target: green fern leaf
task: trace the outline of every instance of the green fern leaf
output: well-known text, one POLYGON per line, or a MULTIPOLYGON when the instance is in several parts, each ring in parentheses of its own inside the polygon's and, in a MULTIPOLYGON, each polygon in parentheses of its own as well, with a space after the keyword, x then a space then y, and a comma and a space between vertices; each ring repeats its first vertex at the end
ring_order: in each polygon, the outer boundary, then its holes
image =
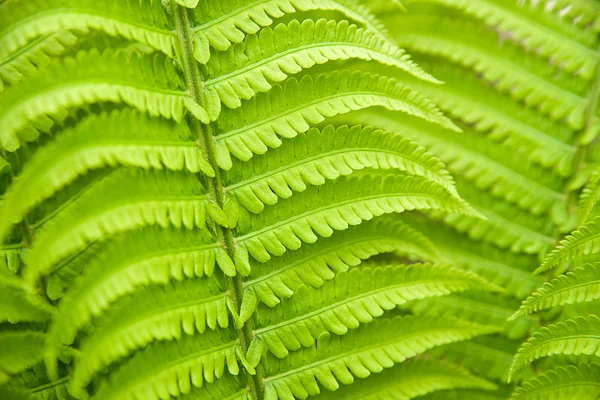
POLYGON ((71 183, 79 176, 101 167, 121 165, 131 167, 166 169, 175 171, 184 170, 194 173, 201 171, 214 176, 214 172, 204 159, 201 148, 189 139, 191 134, 185 126, 168 121, 151 118, 136 111, 126 110, 91 116, 74 128, 61 133, 56 139, 38 151, 15 180, 5 198, 4 206, 0 210, 0 238, 5 236, 10 222, 17 222, 37 204, 53 195, 59 190, 71 183))
POLYGON ((45 67, 53 58, 62 54, 71 46, 77 42, 77 36, 68 31, 62 31, 42 36, 33 42, 27 45, 26 49, 21 49, 21 51, 1 60, 0 63, 0 92, 2 92, 6 86, 16 84, 26 77, 34 75, 37 69, 45 67))
POLYGON ((589 302, 600 298, 600 264, 587 264, 582 267, 577 268, 572 271, 560 276, 545 284, 524 301, 520 308, 510 319, 515 319, 542 310, 563 305, 581 302, 589 302))
POLYGON ((309 395, 318 395, 321 391, 319 385, 330 391, 338 390, 340 383, 346 385, 354 382, 355 377, 365 378, 373 373, 378 373, 422 352, 434 346, 467 339, 479 335, 496 331, 496 329, 454 319, 439 319, 435 320, 425 317, 406 317, 367 324, 340 337, 332 337, 325 335, 319 338, 318 345, 292 353, 289 357, 279 361, 269 357, 265 382, 265 399, 305 398, 309 395))
POLYGON ((556 354, 577 355, 598 355, 598 351, 600 347, 600 318, 594 315, 586 317, 580 317, 544 327, 526 342, 522 346, 519 350, 514 359, 510 371, 509 377, 512 377, 521 367, 527 363, 540 358, 551 356, 556 354))
MULTIPOLYGON (((555 181, 548 181, 547 172, 522 162, 523 156, 510 146, 503 147, 499 150, 477 134, 468 130, 459 135, 435 125, 409 117, 398 119, 392 113, 367 110, 354 118, 350 116, 343 119, 353 123, 365 119, 372 120, 375 127, 382 127, 395 132, 401 132, 405 136, 422 144, 443 160, 454 175, 464 177, 481 189, 531 212, 536 215, 549 211, 556 204, 564 200, 564 196, 555 181)), ((548 129, 556 133, 555 125, 549 125, 548 129)))
POLYGON ((304 243, 313 243, 320 237, 329 237, 336 231, 344 230, 351 226, 380 215, 418 209, 442 208, 451 213, 455 212, 470 215, 476 215, 465 202, 448 192, 441 186, 418 177, 372 176, 367 175, 360 178, 340 178, 332 183, 318 187, 311 187, 289 199, 283 200, 265 209, 262 213, 255 216, 249 213, 244 218, 240 218, 238 242, 242 244, 236 251, 246 251, 261 263, 270 259, 272 255, 279 256, 285 253, 287 249, 296 250, 304 243), (304 210, 299 209, 298 204, 306 205, 304 210))
POLYGON ((258 35, 248 35, 243 43, 230 49, 227 53, 214 55, 207 64, 207 78, 204 85, 210 92, 215 92, 227 107, 236 108, 241 106, 241 99, 249 99, 259 92, 268 92, 272 86, 270 82, 281 82, 291 75, 313 66, 335 60, 343 60, 352 58, 375 61, 398 68, 434 82, 438 81, 415 66, 405 52, 383 40, 371 31, 362 29, 345 21, 340 21, 320 19, 316 21, 306 20, 301 23, 295 20, 286 25, 280 24, 273 28, 263 28, 258 35))
POLYGON ((338 71, 328 74, 321 74, 313 79, 310 75, 304 76, 299 82, 295 79, 288 79, 284 86, 275 85, 269 93, 260 95, 243 104, 241 108, 229 111, 224 109, 219 120, 219 129, 222 133, 216 135, 217 143, 217 163, 222 168, 227 169, 231 167, 230 153, 242 161, 247 161, 255 154, 263 154, 270 148, 275 148, 281 145, 279 137, 292 138, 309 129, 311 125, 323 122, 325 118, 365 108, 378 106, 394 111, 401 111, 443 125, 452 129, 457 129, 433 104, 410 89, 401 85, 393 79, 361 72, 338 71))
MULTIPOLYGON (((224 375, 226 371, 236 376, 239 372, 236 341, 227 341, 227 332, 218 332, 208 331, 202 335, 188 336, 176 341, 159 342, 146 348, 131 358, 119 369, 110 376, 108 382, 97 391, 95 397, 99 399, 137 399, 142 397, 148 400, 157 400, 190 392, 193 387, 202 387, 205 383, 210 383, 224 375)), ((72 395, 79 397, 84 396, 83 392, 76 391, 71 387, 72 395)))
POLYGON ((578 225, 582 225, 587 222, 594 207, 600 198, 600 172, 593 172, 590 176, 580 195, 578 207, 578 225))
POLYGON ((165 284, 175 280, 212 275, 216 257, 213 245, 204 231, 193 231, 197 234, 174 229, 164 230, 150 228, 140 232, 120 237, 105 250, 100 258, 95 258, 86 267, 85 273, 73 286, 61 301, 58 315, 50 329, 50 338, 69 345, 75 340, 76 332, 94 317, 102 314, 108 306, 120 297, 133 292, 137 287, 150 284, 165 284))
POLYGON ((319 400, 338 399, 356 400, 360 399, 369 400, 376 400, 384 398, 392 400, 410 400, 436 391, 460 388, 477 388, 487 390, 495 390, 497 386, 486 380, 471 374, 467 370, 451 364, 435 361, 412 359, 364 379, 357 380, 353 385, 345 386, 334 392, 325 392, 314 398, 319 400))
POLYGON ((55 121, 62 121, 68 114, 68 108, 80 106, 99 101, 122 102, 155 116, 160 116, 181 121, 185 109, 202 121, 209 122, 207 111, 193 101, 182 86, 181 78, 170 61, 161 55, 127 55, 123 51, 119 52, 106 51, 102 54, 93 50, 89 52, 81 52, 74 58, 67 58, 59 63, 55 63, 21 84, 5 91, 0 102, 0 123, 3 127, 0 136, 3 148, 12 152, 20 147, 20 140, 31 141, 36 139, 40 132, 47 132, 54 125, 55 121), (22 93, 28 93, 28 97, 23 97, 22 93))
POLYGON ((207 196, 202 184, 192 175, 163 171, 151 172, 147 171, 122 169, 112 173, 63 210, 51 223, 46 224, 39 233, 38 238, 28 255, 28 279, 36 279, 39 274, 47 273, 56 262, 103 237, 149 225, 183 227, 190 229, 197 227, 203 228, 205 223, 207 196), (71 230, 65 231, 63 226, 70 226, 71 230))
POLYGON ((330 125, 321 130, 312 128, 305 134, 301 134, 292 141, 287 141, 280 147, 247 162, 234 162, 228 177, 230 182, 225 188, 226 192, 234 193, 242 205, 254 212, 262 209, 262 204, 274 205, 278 198, 289 198, 294 191, 304 191, 308 185, 323 185, 327 179, 335 179, 342 175, 350 175, 356 170, 367 168, 376 169, 396 169, 415 175, 425 177, 443 186, 450 192, 456 194, 454 183, 441 162, 415 143, 399 135, 357 126, 350 127, 342 126, 337 129, 330 125), (273 170, 278 165, 284 166, 273 170))
POLYGON ((335 280, 327 282, 319 289, 298 288, 294 296, 271 310, 263 309, 259 310, 258 322, 254 340, 263 341, 271 352, 281 358, 300 348, 312 346, 320 335, 327 332, 343 335, 350 329, 355 329, 361 324, 368 323, 388 310, 412 300, 444 295, 469 289, 502 290, 472 274, 451 268, 417 264, 409 266, 391 266, 376 269, 364 268, 337 273, 335 280))
POLYGON ((550 59, 557 64, 561 62, 561 68, 572 73, 577 72, 587 79, 592 78, 595 68, 595 56, 593 48, 595 41, 593 32, 581 29, 574 29, 573 25, 556 14, 553 15, 544 10, 542 5, 533 3, 525 5, 514 3, 506 3, 482 0, 469 1, 465 0, 411 0, 410 3, 434 3, 461 10, 466 14, 478 18, 487 24, 496 26, 498 30, 511 33, 515 40, 527 48, 535 48, 540 56, 550 59))
POLYGON ((82 343, 75 370, 70 384, 74 387, 84 388, 99 370, 128 355, 136 349, 142 348, 154 340, 165 340, 180 339, 183 333, 188 335, 203 334, 207 329, 228 328, 229 322, 226 301, 226 294, 221 292, 214 281, 200 278, 187 280, 162 287, 153 286, 113 305, 108 316, 104 317, 92 335, 82 343))
MULTIPOLYGON (((509 50, 505 53, 497 45, 495 36, 465 19, 455 18, 450 19, 430 12, 424 15, 410 14, 394 26, 400 45, 411 51, 444 57, 473 70, 490 82, 494 82, 497 89, 506 92, 516 99, 525 101, 528 105, 537 107, 540 111, 556 120, 566 119, 572 129, 581 129, 585 125, 585 99, 569 90, 563 89, 537 74, 551 67, 538 66, 541 62, 537 63, 535 68, 528 69, 524 61, 525 55, 521 49, 513 50, 510 45, 504 44, 509 50), (519 59, 517 63, 510 58, 516 52, 519 59), (462 32, 458 36, 455 32, 462 32)), ((589 60, 593 67, 596 58, 595 50, 587 49, 589 60)))
POLYGON ((595 253, 600 249, 600 241, 597 239, 600 234, 600 227, 598 224, 600 217, 597 217, 586 224, 580 227, 569 235, 564 238, 552 252, 548 254, 538 269, 533 272, 537 274, 553 269, 561 263, 580 256, 595 253))
POLYGON ((234 43, 238 43, 244 40, 245 34, 254 34, 263 27, 273 24, 273 20, 295 12, 303 12, 319 10, 339 12, 348 18, 361 24, 387 41, 387 45, 393 48, 398 47, 389 36, 385 28, 364 5, 354 0, 255 0, 248 2, 241 0, 205 0, 200 2, 197 7, 192 10, 194 41, 195 49, 194 54, 198 62, 205 63, 210 59, 210 46, 220 51, 225 51, 234 43))
POLYGON ((112 36, 118 36, 145 44, 170 56, 174 55, 175 36, 171 30, 172 24, 166 18, 161 2, 142 3, 137 1, 93 0, 74 1, 56 0, 35 0, 22 4, 0 7, 0 24, 3 28, 0 34, 0 61, 6 65, 13 65, 16 69, 27 68, 28 60, 33 60, 37 65, 40 58, 60 51, 64 39, 71 41, 72 35, 81 36, 92 30, 101 31, 112 36))
POLYGON ((256 295, 256 301, 272 307, 280 303, 280 299, 292 296, 295 290, 302 285, 319 288, 326 281, 333 279, 337 274, 360 264, 362 260, 381 253, 395 252, 407 256, 413 256, 432 261, 436 259, 436 249, 430 241, 418 232, 392 218, 380 217, 349 228, 330 237, 321 239, 312 244, 308 244, 293 252, 287 252, 282 256, 273 258, 265 263, 252 262, 252 275, 247 282, 247 290, 243 296, 243 303, 249 302, 256 295))
POLYGON ((545 372, 534 379, 524 382, 521 387, 517 388, 513 394, 510 400, 551 400, 572 399, 591 400, 600 397, 600 389, 597 384, 600 378, 600 366, 593 364, 581 364, 577 366, 569 366, 561 367, 545 372))

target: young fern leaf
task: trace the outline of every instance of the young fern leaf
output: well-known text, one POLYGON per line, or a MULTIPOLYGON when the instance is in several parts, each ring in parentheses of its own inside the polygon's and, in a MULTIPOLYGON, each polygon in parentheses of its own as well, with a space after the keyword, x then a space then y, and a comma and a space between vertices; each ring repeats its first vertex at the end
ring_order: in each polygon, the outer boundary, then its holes
POLYGON ((318 75, 315 79, 308 74, 299 81, 293 78, 287 80, 284 86, 275 85, 269 93, 261 94, 242 104, 242 107, 234 110, 223 110, 219 122, 220 133, 216 135, 217 142, 216 153, 218 166, 228 171, 232 164, 230 154, 243 161, 247 161, 255 154, 263 154, 270 148, 279 147, 282 143, 279 137, 292 138, 309 129, 311 125, 323 122, 325 118, 347 113, 351 111, 378 106, 394 111, 399 111, 458 130, 431 102, 410 89, 400 84, 394 79, 357 71, 352 72, 346 71, 318 75))
POLYGON ((600 172, 593 172, 590 176, 580 195, 578 206, 578 225, 582 225, 588 222, 592 210, 600 198, 600 172))
POLYGON ((573 355, 587 355, 598 356, 600 353, 600 318, 594 315, 590 315, 586 317, 580 317, 544 327, 536 333, 525 343, 521 346, 512 363, 509 375, 509 379, 515 375, 519 369, 528 363, 540 358, 558 354, 573 355))
POLYGON ((171 61, 159 54, 139 55, 135 53, 129 55, 123 51, 114 52, 106 49, 102 54, 95 50, 80 52, 73 58, 69 57, 50 66, 18 86, 5 91, 0 102, 0 141, 3 148, 9 151, 14 151, 20 147, 20 140, 29 141, 35 140, 41 132, 48 132, 55 122, 64 120, 68 114, 70 109, 101 101, 124 103, 152 115, 181 121, 186 109, 201 121, 209 122, 207 111, 191 99, 184 87, 180 77, 171 61), (21 93, 29 93, 24 98, 21 93))
POLYGON ((540 267, 535 270, 533 274, 538 274, 552 269, 556 267, 560 264, 580 256, 596 253, 600 250, 600 217, 595 217, 594 219, 579 228, 561 240, 554 250, 546 256, 540 267))
POLYGON ((381 399, 400 400, 408 400, 441 390, 464 388, 491 390, 497 389, 496 385, 486 380, 472 374, 466 369, 448 363, 435 360, 429 360, 411 359, 367 378, 357 380, 351 385, 342 387, 334 392, 324 392, 314 398, 317 400, 333 400, 337 399, 354 400, 377 400, 381 399))
POLYGON ((75 201, 71 203, 39 232, 37 239, 28 255, 28 270, 25 276, 32 281, 42 274, 48 273, 54 264, 64 258, 84 248, 94 241, 105 239, 117 233, 129 231, 145 226, 154 225, 165 227, 204 228, 209 200, 201 182, 193 175, 168 171, 148 171, 132 169, 122 169, 110 174, 75 201), (72 228, 65 231, 63 227, 68 226, 72 228))
POLYGON ((428 317, 399 317, 391 320, 377 321, 367 324, 340 337, 331 337, 327 334, 320 337, 318 345, 292 353, 286 358, 278 360, 270 356, 266 365, 265 396, 267 400, 303 398, 321 393, 320 385, 331 392, 339 389, 340 383, 346 385, 353 383, 356 378, 365 378, 373 373, 377 373, 435 346, 468 339, 472 337, 497 331, 496 327, 487 327, 455 319, 432 319, 428 317))
POLYGON ((426 178, 441 185, 450 192, 457 195, 453 180, 440 161, 414 142, 399 135, 360 126, 334 128, 330 124, 321 130, 313 128, 291 140, 284 142, 282 146, 247 162, 235 161, 228 175, 229 182, 224 191, 234 193, 242 205, 252 212, 261 212, 265 204, 274 205, 279 198, 288 199, 293 193, 306 190, 307 185, 323 185, 327 179, 332 180, 365 168, 376 169, 395 169, 426 178))
MULTIPOLYGON (((204 85, 209 92, 216 93, 223 103, 230 108, 240 107, 242 99, 248 100, 259 92, 268 92, 272 87, 271 82, 281 82, 291 75, 313 66, 335 60, 344 60, 353 58, 377 62, 413 73, 414 65, 403 51, 390 45, 371 31, 362 29, 345 21, 319 19, 318 21, 305 20, 301 23, 295 19, 287 25, 279 24, 274 28, 263 28, 258 35, 247 36, 242 44, 230 48, 227 53, 214 55, 206 65, 207 75, 204 85)), ((434 82, 438 81, 423 72, 418 76, 434 82)))
POLYGON ((275 356, 282 358, 288 355, 290 351, 296 351, 302 346, 310 348, 323 333, 329 332, 339 335, 346 334, 349 329, 355 329, 361 324, 365 324, 382 315, 386 311, 412 300, 445 295, 450 293, 473 289, 502 291, 502 289, 485 281, 474 274, 448 267, 415 264, 408 266, 398 265, 375 269, 363 268, 338 273, 335 280, 329 281, 319 288, 299 287, 292 298, 269 310, 264 307, 259 310, 254 340, 259 342, 258 346, 266 346, 275 356))
POLYGON ((600 397, 600 388, 597 383, 600 379, 600 368, 597 364, 580 364, 576 366, 571 365, 547 371, 532 379, 525 382, 513 392, 511 400, 553 400, 572 399, 591 400, 600 397))
POLYGON ((314 243, 305 245, 295 251, 286 253, 282 256, 273 258, 265 263, 253 262, 251 266, 252 274, 246 282, 246 290, 243 295, 242 308, 249 309, 251 314, 259 301, 271 307, 280 303, 281 299, 291 297, 296 289, 303 285, 316 288, 322 286, 324 282, 333 279, 338 274, 358 265, 364 260, 378 254, 394 252, 407 256, 415 256, 421 259, 433 261, 437 258, 435 246, 424 236, 394 218, 380 217, 349 228, 330 237, 321 239, 314 243))
MULTIPOLYGON (((109 377, 108 382, 97 391, 94 397, 100 400, 116 399, 131 400, 142 398, 149 400, 166 399, 190 392, 193 387, 200 387, 222 377, 227 372, 236 376, 239 372, 238 358, 239 346, 234 340, 228 341, 227 331, 208 331, 201 335, 188 336, 176 341, 158 342, 137 353, 127 361, 109 377)), ((72 393, 77 399, 83 397, 84 392, 75 391, 71 387, 72 393)))
POLYGON ((107 316, 102 318, 93 334, 83 341, 70 385, 79 388, 85 388, 95 374, 103 368, 156 340, 167 340, 180 339, 183 333, 188 335, 203 334, 207 329, 227 328, 229 324, 229 316, 226 303, 227 295, 218 289, 218 285, 211 279, 189 279, 164 286, 150 286, 144 291, 136 293, 129 298, 125 298, 113 305, 107 316))
POLYGON ((515 319, 541 310, 569 304, 573 304, 581 302, 590 302, 600 298, 600 263, 594 264, 587 264, 582 267, 575 268, 572 272, 569 272, 554 279, 550 282, 547 282, 524 301, 520 308, 510 319, 515 319))

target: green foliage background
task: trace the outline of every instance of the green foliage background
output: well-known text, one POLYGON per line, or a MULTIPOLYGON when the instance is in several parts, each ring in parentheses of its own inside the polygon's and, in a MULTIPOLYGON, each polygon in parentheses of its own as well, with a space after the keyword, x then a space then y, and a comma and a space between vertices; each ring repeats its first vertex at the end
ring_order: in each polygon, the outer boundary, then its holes
POLYGON ((600 399, 600 323, 597 300, 600 296, 600 240, 598 124, 600 2, 593 0, 213 0, 0 0, 0 399, 239 399, 600 399))

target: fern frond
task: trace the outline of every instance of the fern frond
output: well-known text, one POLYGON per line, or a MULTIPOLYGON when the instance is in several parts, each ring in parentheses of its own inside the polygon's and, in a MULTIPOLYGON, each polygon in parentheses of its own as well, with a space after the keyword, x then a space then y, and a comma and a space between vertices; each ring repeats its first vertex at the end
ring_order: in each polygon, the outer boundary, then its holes
POLYGON ((312 244, 308 244, 293 252, 288 252, 280 257, 275 257, 265 263, 252 262, 250 278, 246 282, 247 291, 243 294, 243 304, 248 304, 245 308, 255 310, 250 304, 262 302, 271 307, 277 305, 282 298, 289 298, 300 285, 319 287, 326 281, 333 279, 336 274, 358 265, 364 260, 374 255, 389 252, 396 252, 406 256, 415 256, 423 260, 435 261, 437 255, 435 246, 424 236, 394 218, 380 217, 351 227, 328 238, 321 239, 312 244))
POLYGON ((400 400, 410 400, 435 391, 462 388, 475 388, 487 390, 493 390, 498 387, 494 384, 472 374, 467 370, 454 365, 443 362, 426 360, 412 359, 364 379, 360 379, 350 386, 345 386, 334 392, 324 392, 320 395, 315 397, 315 400, 333 400, 337 399, 354 400, 377 400, 381 399, 400 400))
MULTIPOLYGON (((505 92, 517 100, 522 101, 531 106, 536 106, 541 112, 558 121, 564 119, 572 129, 583 129, 585 122, 585 100, 583 96, 555 84, 551 78, 551 67, 542 65, 541 60, 528 56, 522 49, 515 49, 505 42, 500 50, 497 45, 497 38, 482 28, 475 26, 467 20, 455 18, 450 19, 433 14, 407 16, 396 24, 394 33, 399 43, 410 51, 443 57, 481 74, 484 79, 493 84, 496 89, 505 92), (546 76, 539 76, 547 70, 546 76), (532 62, 536 66, 529 66, 532 62)), ((595 64, 596 50, 588 49, 591 62, 595 64)))
POLYGON ((569 176, 576 148, 566 140, 572 136, 564 134, 565 127, 534 111, 521 106, 506 96, 499 96, 495 88, 487 86, 477 77, 461 68, 444 65, 440 66, 438 62, 434 60, 429 62, 422 61, 423 65, 447 84, 443 85, 433 85, 408 78, 400 78, 402 82, 427 96, 457 120, 461 120, 474 131, 486 134, 488 138, 498 142, 510 143, 513 148, 518 149, 532 161, 542 166, 554 168, 564 176, 569 176))
MULTIPOLYGON (((508 372, 515 354, 517 352, 519 343, 500 335, 488 335, 474 338, 468 341, 460 342, 437 347, 426 353, 425 357, 430 357, 442 360, 444 362, 452 362, 478 374, 483 377, 497 381, 506 382, 508 376, 508 372)), ((528 376, 534 377, 532 371, 528 370, 528 376)))
POLYGON ((259 309, 255 339, 264 343, 269 350, 279 358, 287 356, 289 352, 297 350, 302 346, 309 347, 326 331, 342 336, 350 329, 355 329, 361 324, 368 323, 388 310, 412 300, 439 296, 471 289, 491 290, 502 291, 499 287, 490 284, 473 274, 446 266, 422 265, 417 264, 406 266, 398 265, 373 269, 369 268, 353 269, 348 272, 341 272, 336 275, 335 280, 328 281, 322 287, 310 289, 304 286, 298 288, 294 296, 272 309, 265 307, 259 309))
POLYGON ((561 185, 556 185, 554 181, 549 181, 547 172, 522 162, 524 156, 511 147, 504 147, 499 152, 496 145, 490 145, 489 141, 470 131, 466 131, 459 135, 435 125, 409 117, 397 118, 391 113, 378 110, 365 110, 360 115, 344 117, 345 121, 352 123, 367 119, 374 126, 397 132, 420 143, 442 159, 453 174, 472 181, 478 188, 489 192, 536 214, 547 212, 558 202, 564 201, 564 194, 560 192, 561 185))
POLYGON ((362 29, 345 21, 340 21, 320 19, 316 21, 306 19, 301 23, 295 20, 286 25, 280 24, 273 28, 263 28, 258 35, 247 36, 242 44, 229 49, 227 53, 214 55, 206 65, 207 75, 205 85, 208 91, 217 95, 225 105, 231 108, 241 107, 241 99, 249 100, 258 92, 268 92, 272 87, 272 82, 281 82, 289 76, 316 65, 335 60, 357 59, 374 61, 415 74, 424 79, 435 82, 440 82, 419 69, 415 72, 415 65, 405 53, 377 36, 371 31, 362 29))
POLYGON ((330 391, 337 390, 341 384, 353 383, 355 377, 365 378, 373 373, 378 373, 422 352, 434 346, 463 340, 476 336, 496 331, 496 329, 454 319, 435 319, 409 316, 390 320, 376 321, 356 329, 341 337, 331 337, 325 334, 319 338, 318 345, 291 353, 289 357, 280 360, 270 357, 266 366, 265 399, 305 398, 309 395, 318 395, 321 391, 319 385, 330 391))
POLYGON ((42 359, 45 337, 44 333, 33 331, 9 331, 0 333, 0 348, 2 348, 2 352, 0 352, 0 385, 9 379, 10 375, 16 374, 34 365, 42 359))
POLYGON ((542 281, 538 278, 533 276, 530 271, 531 266, 539 264, 537 257, 532 255, 517 254, 499 249, 495 246, 487 243, 469 240, 466 235, 458 234, 449 227, 442 226, 434 221, 425 221, 409 214, 401 217, 402 221, 409 224, 434 242, 438 249, 440 262, 447 263, 474 272, 489 281, 504 288, 507 295, 511 295, 520 300, 527 296, 534 290, 541 285, 542 281))
POLYGON ((175 280, 180 281, 186 278, 201 277, 212 274, 215 262, 215 246, 204 231, 187 232, 182 230, 148 228, 142 231, 120 237, 98 256, 89 261, 84 274, 68 291, 59 304, 59 311, 49 331, 50 342, 55 341, 70 344, 74 341, 77 331, 95 316, 100 316, 108 306, 120 297, 133 292, 139 287, 150 284, 166 284, 175 280))
POLYGON ((262 210, 264 204, 272 205, 280 198, 289 198, 293 192, 306 190, 307 184, 322 185, 328 179, 334 179, 365 168, 378 169, 396 169, 414 175, 425 177, 441 185, 450 192, 456 194, 453 180, 440 161, 414 142, 401 136, 389 132, 377 131, 369 127, 351 126, 343 126, 336 128, 330 125, 321 130, 313 128, 290 141, 286 140, 282 146, 245 162, 235 161, 228 175, 228 182, 225 191, 234 193, 242 205, 254 212, 262 210))
POLYGON ((261 263, 270 259, 272 255, 281 256, 287 249, 296 250, 304 243, 314 243, 318 237, 330 237, 334 231, 345 230, 350 226, 383 214, 400 213, 408 210, 438 208, 467 215, 476 215, 462 199, 458 199, 438 184, 413 176, 402 177, 390 175, 386 176, 367 176, 357 178, 348 178, 342 177, 335 181, 318 187, 310 187, 305 191, 265 209, 262 213, 255 215, 248 213, 240 217, 237 240, 240 245, 237 250, 240 255, 249 254, 261 263))
POLYGON ((408 305, 413 312, 428 315, 454 316, 490 326, 496 326, 503 329, 503 333, 508 337, 512 339, 519 339, 537 330, 540 326, 539 322, 535 317, 530 317, 517 321, 506 322, 517 306, 518 300, 507 297, 502 297, 497 294, 492 294, 485 292, 466 292, 458 294, 453 294, 437 299, 425 299, 408 305))
POLYGON ((554 245, 555 241, 552 235, 551 227, 545 217, 532 215, 506 203, 498 201, 492 196, 475 188, 466 181, 458 181, 458 189, 473 206, 486 218, 484 219, 471 217, 459 218, 451 214, 446 214, 437 210, 432 213, 437 217, 443 219, 445 223, 457 230, 468 234, 470 238, 494 244, 501 248, 509 248, 514 252, 523 252, 534 254, 550 248, 554 245))
POLYGON ((17 69, 26 66, 26 60, 37 55, 50 54, 58 49, 62 41, 54 39, 63 32, 72 31, 71 35, 81 36, 92 30, 100 31, 112 36, 117 36, 136 41, 163 52, 169 56, 173 56, 176 36, 172 30, 172 24, 168 19, 161 2, 142 3, 138 1, 95 0, 34 0, 17 6, 11 5, 0 8, 0 44, 0 60, 11 63, 17 62, 17 69), (49 43, 45 41, 54 37, 49 43))
POLYGON ((598 355, 600 347, 600 318, 594 315, 590 315, 586 317, 580 317, 544 327, 538 332, 533 335, 519 350, 514 359, 510 370, 509 377, 512 377, 521 368, 526 364, 539 358, 551 356, 556 354, 577 355, 598 355))
POLYGON ((597 384, 600 380, 600 367, 595 364, 581 364, 577 366, 570 366, 560 367, 543 373, 531 380, 524 382, 521 387, 517 388, 513 394, 510 400, 538 400, 587 399, 591 400, 600 397, 600 385, 597 384))
POLYGON ((600 198, 600 172, 593 172, 590 176, 581 193, 578 205, 578 225, 582 225, 587 222, 594 207, 600 198))
POLYGON ((452 129, 459 129, 437 109, 434 104, 419 95, 411 89, 400 84, 394 79, 357 71, 345 71, 326 74, 320 74, 316 78, 306 75, 299 81, 293 78, 287 80, 284 86, 275 85, 269 93, 261 94, 242 104, 242 107, 234 110, 223 109, 219 121, 219 134, 216 135, 217 143, 216 153, 218 166, 228 170, 231 166, 230 153, 242 161, 247 161, 255 154, 263 154, 269 149, 281 146, 280 136, 286 138, 296 137, 298 133, 307 131, 311 125, 323 122, 326 118, 356 110, 378 106, 394 111, 399 111, 416 116, 452 129))
POLYGON ((554 268, 561 263, 583 255, 586 255, 598 252, 600 249, 600 217, 595 217, 594 219, 577 229, 560 241, 554 250, 546 256, 540 267, 535 270, 533 274, 538 274, 554 268))
POLYGON ((6 234, 9 224, 19 221, 29 211, 43 200, 47 199, 85 173, 108 166, 120 166, 176 170, 186 170, 192 173, 203 171, 207 173, 214 172, 204 159, 201 148, 194 142, 189 139, 191 135, 185 124, 179 124, 166 120, 153 118, 130 109, 126 109, 91 116, 72 128, 60 133, 49 143, 41 148, 13 181, 0 211, 0 241, 6 234))
MULTIPOLYGON (((115 372, 110 375, 108 382, 98 389, 94 397, 103 400, 113 399, 132 400, 142 398, 149 400, 165 399, 187 393, 194 387, 202 387, 205 383, 210 383, 222 376, 226 371, 236 376, 239 372, 237 356, 239 346, 235 341, 228 341, 226 331, 215 332, 208 331, 201 335, 186 336, 179 340, 173 341, 159 342, 146 348, 132 357, 115 372)), ((71 386, 71 394, 78 398, 82 397, 86 393, 77 391, 71 386)))
POLYGON ((194 388, 189 392, 180 396, 179 399, 184 400, 224 399, 225 400, 252 400, 251 394, 247 387, 245 387, 238 376, 228 374, 224 374, 223 376, 211 383, 204 385, 200 388, 194 388))
POLYGON ((61 31, 39 37, 20 49, 20 51, 0 60, 0 92, 2 92, 7 85, 14 85, 29 76, 35 74, 36 70, 45 67, 53 58, 66 52, 69 47, 74 45, 77 41, 77 37, 69 31, 61 31))
POLYGON ((526 5, 517 3, 482 0, 411 0, 406 4, 417 3, 430 3, 437 4, 460 10, 466 14, 474 17, 502 32, 510 32, 512 39, 528 49, 534 49, 539 56, 551 59, 553 63, 560 64, 563 70, 573 73, 577 73, 587 79, 592 78, 595 70, 595 38, 592 31, 577 28, 570 22, 553 13, 546 11, 543 4, 538 3, 534 5, 530 2, 526 5))
POLYGON ((210 46, 220 51, 225 51, 234 43, 238 43, 244 40, 245 34, 254 34, 264 27, 273 24, 273 20, 298 11, 303 12, 321 10, 339 12, 348 18, 361 24, 387 41, 387 45, 393 48, 397 48, 396 42, 390 39, 386 29, 376 17, 363 5, 357 1, 353 0, 256 0, 249 1, 239 0, 202 0, 192 11, 194 39, 194 56, 199 63, 206 63, 210 57, 210 46))
POLYGON ((41 229, 27 256, 28 266, 27 278, 35 280, 39 274, 47 273, 56 262, 98 240, 105 239, 111 235, 149 225, 184 227, 191 230, 195 227, 204 228, 208 198, 202 183, 193 175, 179 172, 163 171, 148 171, 133 169, 121 169, 110 174, 69 205, 56 217, 41 229))
POLYGON ((546 283, 525 300, 517 312, 510 319, 514 319, 542 310, 563 305, 581 302, 589 302, 600 298, 600 263, 594 264, 587 264, 582 267, 579 267, 546 283))
POLYGON ((207 111, 189 97, 181 78, 170 60, 160 54, 139 55, 135 53, 129 55, 122 51, 114 52, 106 49, 102 54, 95 50, 80 52, 74 57, 69 57, 50 66, 26 81, 5 91, 0 102, 0 124, 3 128, 0 134, 0 140, 4 149, 14 151, 20 147, 20 140, 29 141, 35 140, 41 132, 48 132, 56 121, 62 121, 68 114, 69 109, 100 101, 124 103, 155 116, 160 116, 180 122, 186 110, 202 121, 209 122, 207 111))
POLYGON ((163 287, 151 286, 113 305, 109 313, 89 337, 83 341, 70 385, 74 387, 85 388, 93 376, 101 369, 156 340, 166 340, 181 339, 182 333, 193 335, 197 332, 201 334, 208 329, 226 328, 230 325, 226 301, 226 293, 220 291, 214 280, 198 278, 177 282, 163 287))

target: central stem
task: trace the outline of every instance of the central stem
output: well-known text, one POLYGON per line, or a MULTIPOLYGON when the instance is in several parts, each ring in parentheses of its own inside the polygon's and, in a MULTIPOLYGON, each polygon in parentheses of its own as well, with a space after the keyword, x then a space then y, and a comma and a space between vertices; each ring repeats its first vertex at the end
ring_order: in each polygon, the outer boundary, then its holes
MULTIPOLYGON (((193 34, 186 8, 177 4, 176 0, 170 0, 170 11, 175 24, 178 36, 178 55, 186 80, 190 95, 199 105, 204 107, 201 93, 204 88, 203 79, 198 64, 193 55, 193 34)), ((190 118, 190 128, 196 135, 206 160, 211 166, 215 172, 215 177, 206 177, 210 197, 223 209, 224 197, 223 179, 215 158, 215 143, 212 126, 203 124, 195 118, 190 118)), ((234 260, 235 247, 232 229, 225 228, 213 222, 214 231, 219 245, 226 251, 230 258, 234 260)), ((227 279, 228 292, 239 316, 244 288, 244 283, 240 273, 235 276, 227 279)), ((264 388, 261 365, 258 365, 255 375, 246 374, 246 381, 255 400, 262 400, 264 396, 264 388)), ((246 353, 253 338, 252 327, 252 319, 248 319, 241 329, 236 329, 242 350, 246 353)))

